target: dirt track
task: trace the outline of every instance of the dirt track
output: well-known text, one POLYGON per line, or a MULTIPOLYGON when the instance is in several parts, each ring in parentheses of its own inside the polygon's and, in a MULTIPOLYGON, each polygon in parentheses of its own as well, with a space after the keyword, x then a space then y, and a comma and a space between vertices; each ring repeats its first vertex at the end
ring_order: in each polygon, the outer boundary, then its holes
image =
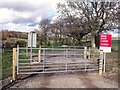
POLYGON ((90 72, 92 73, 88 72, 90 73, 80 72, 78 74, 78 72, 76 73, 66 73, 62 74, 64 73, 58 74, 46 74, 48 75, 44 74, 40 75, 40 74, 33 77, 30 77, 21 81, 15 85, 10 88, 118 88, 118 84, 115 82, 108 79, 103 78, 98 75, 98 73, 90 72))

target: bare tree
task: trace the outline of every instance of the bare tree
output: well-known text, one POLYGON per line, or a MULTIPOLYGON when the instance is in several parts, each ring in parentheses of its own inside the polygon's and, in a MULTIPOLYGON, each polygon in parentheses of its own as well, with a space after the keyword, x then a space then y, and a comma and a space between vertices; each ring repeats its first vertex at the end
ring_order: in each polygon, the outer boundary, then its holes
POLYGON ((39 30, 40 28, 40 33, 39 34, 41 43, 41 45, 43 41, 45 45, 49 44, 49 39, 48 35, 50 23, 50 20, 48 19, 44 19, 40 22, 39 26, 40 26, 39 30))
POLYGON ((68 35, 75 37, 73 38, 76 38, 79 42, 83 36, 89 33, 91 33, 91 43, 92 41, 91 46, 94 47, 95 45, 95 38, 99 36, 100 33, 106 30, 108 30, 115 25, 115 13, 117 12, 116 8, 118 7, 118 3, 112 2, 86 2, 88 1, 80 2, 71 2, 67 1, 63 4, 58 4, 58 10, 60 14, 61 12, 60 18, 64 20, 66 24, 69 24, 70 31, 68 32, 72 33, 68 35))

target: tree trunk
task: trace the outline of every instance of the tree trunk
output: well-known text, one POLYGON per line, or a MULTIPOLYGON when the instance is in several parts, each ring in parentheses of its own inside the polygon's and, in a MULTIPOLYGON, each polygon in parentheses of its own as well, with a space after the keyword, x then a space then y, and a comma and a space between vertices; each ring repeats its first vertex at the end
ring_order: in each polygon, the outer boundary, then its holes
POLYGON ((99 48, 99 44, 100 40, 99 34, 95 35, 95 44, 97 48, 99 48))
POLYGON ((48 36, 47 41, 47 45, 50 46, 50 38, 48 36))
POLYGON ((78 45, 81 46, 82 44, 81 45, 81 40, 78 40, 78 45))
POLYGON ((61 43, 63 46, 64 42, 64 39, 62 39, 61 43))
POLYGON ((57 43, 57 36, 55 36, 54 39, 54 44, 56 47, 57 43))
POLYGON ((96 47, 95 42, 95 36, 91 36, 91 47, 94 48, 96 47))

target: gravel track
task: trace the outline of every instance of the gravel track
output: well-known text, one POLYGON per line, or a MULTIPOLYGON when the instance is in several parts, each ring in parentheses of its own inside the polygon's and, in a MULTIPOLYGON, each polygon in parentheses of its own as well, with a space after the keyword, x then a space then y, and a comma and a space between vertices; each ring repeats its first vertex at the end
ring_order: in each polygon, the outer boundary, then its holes
POLYGON ((99 76, 98 73, 91 72, 87 73, 83 72, 85 73, 81 72, 83 73, 79 72, 74 72, 76 73, 66 73, 50 74, 39 74, 33 77, 30 77, 26 79, 21 81, 10 88, 118 88, 118 83, 115 82, 108 79, 106 79, 102 77, 99 76))

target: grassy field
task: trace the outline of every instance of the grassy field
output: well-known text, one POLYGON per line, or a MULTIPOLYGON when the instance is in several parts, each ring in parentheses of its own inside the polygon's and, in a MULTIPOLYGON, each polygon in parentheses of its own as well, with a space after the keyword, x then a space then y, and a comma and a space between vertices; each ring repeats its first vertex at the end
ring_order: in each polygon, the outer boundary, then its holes
POLYGON ((118 82, 118 73, 120 72, 118 72, 120 68, 120 64, 119 66, 120 62, 119 61, 120 59, 118 57, 118 53, 119 55, 118 51, 112 51, 111 53, 107 53, 106 56, 106 73, 103 75, 107 78, 118 82))
POLYGON ((119 53, 120 45, 119 47, 120 43, 120 40, 112 40, 112 52, 111 53, 107 53, 106 56, 106 70, 105 77, 110 79, 113 80, 117 81, 118 83, 118 73, 120 72, 118 72, 120 68, 120 64, 119 66, 120 62, 119 61, 120 59, 117 57, 119 57, 119 53))

